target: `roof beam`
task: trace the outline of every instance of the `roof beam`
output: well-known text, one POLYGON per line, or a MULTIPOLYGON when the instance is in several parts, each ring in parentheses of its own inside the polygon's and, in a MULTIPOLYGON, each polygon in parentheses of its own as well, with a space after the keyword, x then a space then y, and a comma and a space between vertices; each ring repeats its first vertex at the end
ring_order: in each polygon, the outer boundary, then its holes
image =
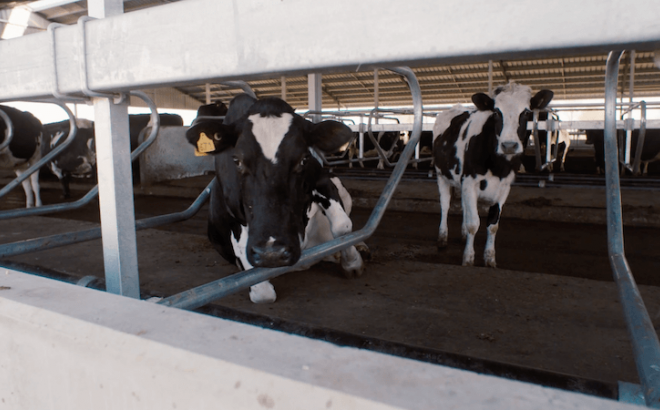
MULTIPOLYGON (((553 40, 548 42, 547 33, 538 29, 536 20, 527 18, 527 10, 513 0, 494 3, 488 0, 447 0, 440 5, 423 0, 411 0, 409 7, 401 8, 394 14, 378 0, 363 0, 359 10, 369 10, 370 25, 363 24, 363 17, 352 0, 319 0, 314 7, 302 8, 295 2, 274 2, 266 0, 251 0, 239 2, 218 2, 214 0, 201 0, 193 2, 177 2, 86 23, 88 86, 97 91, 121 91, 159 86, 183 85, 187 83, 237 79, 248 80, 264 76, 294 75, 309 72, 366 69, 405 64, 443 64, 489 60, 493 55, 500 59, 583 54, 626 48, 649 50, 660 47, 660 27, 650 10, 655 8, 655 1, 615 2, 558 0, 547 4, 543 11, 553 19, 553 40), (480 21, 481 30, 471 32, 464 30, 465 21, 480 21), (411 41, 410 34, 417 32, 420 26, 426 27, 425 35, 411 41), (443 46, 442 38, 453 38, 451 47, 443 46), (373 25, 388 27, 386 31, 372 30, 373 25), (483 32, 489 32, 489 42, 483 39, 483 32), (174 22, 178 30, 166 30, 174 22), (357 12, 346 14, 347 8, 357 12)), ((53 86, 53 66, 43 56, 51 55, 49 33, 38 33, 26 37, 0 42, 0 72, 4 73, 0 87, 0 100, 42 98, 50 96, 53 86)), ((66 27, 56 30, 58 82, 63 93, 80 93, 82 89, 77 27, 66 27)))

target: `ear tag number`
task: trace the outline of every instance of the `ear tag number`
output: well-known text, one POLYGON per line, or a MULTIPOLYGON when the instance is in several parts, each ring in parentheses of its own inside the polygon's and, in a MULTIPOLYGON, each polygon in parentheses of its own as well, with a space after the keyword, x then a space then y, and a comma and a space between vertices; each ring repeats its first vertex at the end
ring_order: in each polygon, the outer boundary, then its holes
POLYGON ((206 134, 202 132, 199 139, 197 143, 197 148, 195 151, 195 156, 207 156, 207 153, 215 150, 215 144, 206 134))

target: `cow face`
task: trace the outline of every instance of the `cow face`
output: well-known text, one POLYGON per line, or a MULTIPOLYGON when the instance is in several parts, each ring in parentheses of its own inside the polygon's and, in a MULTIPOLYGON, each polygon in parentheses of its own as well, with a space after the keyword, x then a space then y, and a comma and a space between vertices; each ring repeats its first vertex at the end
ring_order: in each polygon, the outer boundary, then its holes
POLYGON ((527 123, 533 119, 533 109, 544 109, 549 103, 553 96, 553 92, 549 90, 541 90, 533 98, 529 87, 514 83, 510 83, 504 86, 499 87, 494 91, 495 98, 493 99, 482 93, 473 94, 472 100, 479 111, 493 111, 494 120, 498 142, 495 153, 506 157, 508 161, 514 156, 522 154, 531 133, 527 129, 527 123))
MULTIPOLYGON (((307 219, 306 215, 312 200, 312 193, 322 167, 310 152, 313 147, 330 154, 350 140, 352 133, 348 127, 338 122, 328 121, 314 124, 295 114, 293 108, 278 98, 267 98, 252 103, 240 118, 229 124, 217 122, 202 122, 190 128, 186 134, 189 141, 200 150, 216 155, 216 172, 223 189, 223 194, 230 214, 250 230, 245 252, 248 260, 254 267, 273 267, 291 265, 299 260, 307 219)), ((234 118, 231 104, 226 118, 234 118)))

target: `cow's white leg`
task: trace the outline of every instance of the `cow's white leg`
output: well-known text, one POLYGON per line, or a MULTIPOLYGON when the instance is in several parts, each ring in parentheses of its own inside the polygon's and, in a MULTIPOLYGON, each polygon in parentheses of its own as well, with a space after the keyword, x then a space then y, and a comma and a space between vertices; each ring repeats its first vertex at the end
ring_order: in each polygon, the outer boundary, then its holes
POLYGON ((437 248, 443 248, 447 246, 448 238, 448 216, 451 200, 451 187, 445 177, 441 175, 441 171, 436 168, 437 180, 440 200, 441 216, 437 244, 437 248))
MULTIPOLYGON (((352 201, 350 195, 341 183, 338 178, 331 178, 331 180, 338 190, 343 206, 333 198, 327 198, 329 205, 326 209, 323 204, 320 204, 329 223, 332 237, 335 238, 346 234, 352 232, 352 222, 349 216, 352 206, 352 201)), ((341 251, 341 266, 345 276, 349 278, 361 276, 364 272, 365 268, 362 257, 355 246, 351 246, 341 251)), ((317 196, 323 194, 316 192, 317 196)))
MULTIPOLYGON (((33 192, 30 179, 28 178, 21 183, 25 193, 26 199, 26 208, 29 208, 34 207, 34 199, 33 192)), ((17 176, 18 177, 19 177, 25 172, 20 170, 16 170, 15 172, 17 176)))
MULTIPOLYGON (((239 267, 244 270, 252 269, 253 267, 249 262, 247 258, 247 253, 246 249, 249 235, 249 227, 245 226, 241 226, 241 233, 239 238, 237 240, 232 233, 231 238, 230 237, 235 256, 236 256, 239 261, 239 267)), ((250 293, 249 291, 250 300, 254 303, 273 303, 276 299, 276 293, 272 284, 268 281, 264 281, 250 287, 250 293)))
POLYGON ((38 207, 42 206, 42 202, 40 196, 39 174, 39 171, 35 171, 30 177, 31 184, 32 190, 34 194, 36 205, 38 207))
POLYGON ((477 186, 471 178, 466 178, 462 185, 462 191, 463 224, 466 234, 466 241, 463 258, 462 266, 470 266, 474 265, 474 258, 475 254, 474 247, 474 240, 480 224, 477 205, 478 195, 477 186))

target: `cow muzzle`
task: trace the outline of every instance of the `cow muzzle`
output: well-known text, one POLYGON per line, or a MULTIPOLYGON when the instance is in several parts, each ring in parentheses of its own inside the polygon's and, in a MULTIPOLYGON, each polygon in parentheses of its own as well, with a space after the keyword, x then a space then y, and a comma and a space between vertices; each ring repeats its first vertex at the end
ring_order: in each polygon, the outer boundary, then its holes
POLYGON ((520 150, 520 145, 518 142, 512 141, 505 141, 507 142, 502 142, 500 145, 502 153, 506 155, 511 155, 518 154, 520 150))
POLYGON ((266 267, 270 268, 293 265, 296 261, 293 254, 289 248, 285 246, 268 246, 260 247, 256 246, 252 248, 252 261, 254 267, 266 267))

